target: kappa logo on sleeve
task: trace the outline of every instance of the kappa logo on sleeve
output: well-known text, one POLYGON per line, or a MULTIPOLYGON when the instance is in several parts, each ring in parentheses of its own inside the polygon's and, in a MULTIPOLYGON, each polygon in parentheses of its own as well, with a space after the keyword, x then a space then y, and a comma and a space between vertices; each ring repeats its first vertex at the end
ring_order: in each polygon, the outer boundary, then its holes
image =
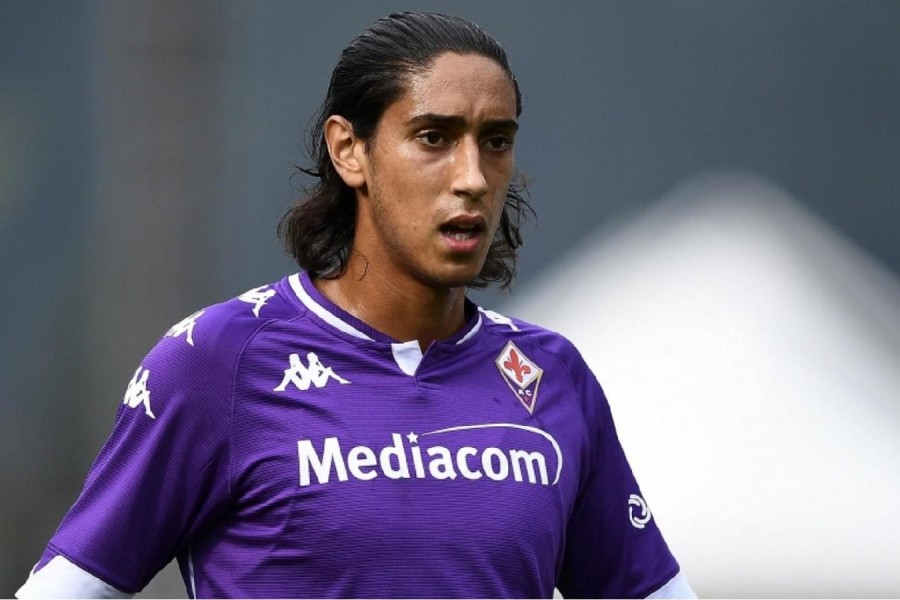
POLYGON ((189 345, 194 346, 194 341, 192 335, 197 320, 204 314, 205 310, 200 310, 172 326, 165 335, 165 337, 178 337, 186 333, 186 340, 189 345))
POLYGON ((147 386, 150 371, 139 366, 128 385, 122 403, 132 408, 143 406, 146 415, 153 419, 156 418, 151 409, 150 402, 150 392, 147 386))
POLYGON ((528 411, 533 414, 539 386, 543 370, 527 357, 511 340, 498 357, 495 362, 509 388, 516 396, 528 411))
POLYGON ((265 290, 270 286, 264 285, 259 287, 249 290, 236 298, 240 301, 254 305, 252 312, 258 319, 260 311, 267 301, 277 294, 276 290, 273 289, 265 290))

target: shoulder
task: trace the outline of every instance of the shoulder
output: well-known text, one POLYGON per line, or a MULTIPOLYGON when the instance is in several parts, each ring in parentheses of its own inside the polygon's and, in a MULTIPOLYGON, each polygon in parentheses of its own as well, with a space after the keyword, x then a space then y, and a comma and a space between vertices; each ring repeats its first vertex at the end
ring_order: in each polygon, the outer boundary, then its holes
POLYGON ((551 357, 562 364, 569 371, 580 371, 589 368, 578 350, 570 340, 560 333, 520 319, 504 315, 492 310, 479 307, 486 333, 513 343, 523 351, 551 357))
POLYGON ((160 338, 155 349, 170 354, 211 358, 233 356, 240 353, 242 349, 255 334, 274 322, 289 320, 297 316, 300 311, 288 297, 289 289, 283 281, 255 287, 222 302, 201 308, 172 325, 160 338))
POLYGON ((591 429, 606 422, 609 409, 604 392, 592 370, 574 344, 566 337, 560 333, 517 318, 512 318, 490 310, 480 309, 486 334, 500 338, 495 344, 503 349, 497 359, 499 368, 518 369, 517 365, 525 365, 533 373, 540 371, 546 374, 554 365, 556 373, 564 373, 564 379, 557 380, 566 402, 574 402, 591 429))
MULTIPOLYGON (((145 390, 159 391, 152 395, 172 397, 172 402, 182 395, 194 399, 207 397, 223 399, 230 398, 229 391, 244 350, 259 332, 271 324, 295 318, 301 312, 290 299, 283 281, 253 288, 225 301, 196 310, 168 328, 138 366, 128 387, 125 403, 129 405, 136 404, 145 390)), ((149 416, 151 410, 145 406, 149 416)))
POLYGON ((515 362, 525 361, 525 364, 534 363, 543 370, 554 364, 566 373, 575 397, 586 415, 593 415, 598 408, 602 408, 606 403, 605 395, 593 371, 574 344, 566 337, 558 332, 519 319, 506 316, 491 310, 479 308, 482 315, 486 334, 500 338, 498 345, 502 345, 501 360, 511 359, 515 362), (510 353, 515 351, 519 356, 513 357, 510 353))

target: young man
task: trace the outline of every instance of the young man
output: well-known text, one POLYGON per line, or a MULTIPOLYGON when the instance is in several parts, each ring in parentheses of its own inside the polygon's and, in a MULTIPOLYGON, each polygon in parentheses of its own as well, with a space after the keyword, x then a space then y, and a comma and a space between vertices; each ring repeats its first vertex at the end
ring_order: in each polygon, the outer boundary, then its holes
POLYGON ((303 271, 194 314, 171 328, 136 370, 119 409, 115 429, 88 476, 84 489, 51 541, 18 597, 127 597, 141 589, 171 559, 177 556, 190 597, 551 597, 555 586, 566 596, 661 597, 693 594, 650 515, 618 442, 607 402, 596 380, 572 345, 558 334, 478 308, 465 297, 468 286, 511 281, 521 218, 528 207, 513 183, 513 145, 522 102, 503 49, 476 25, 448 16, 405 13, 380 20, 343 51, 311 139, 318 185, 282 221, 282 233, 303 271))

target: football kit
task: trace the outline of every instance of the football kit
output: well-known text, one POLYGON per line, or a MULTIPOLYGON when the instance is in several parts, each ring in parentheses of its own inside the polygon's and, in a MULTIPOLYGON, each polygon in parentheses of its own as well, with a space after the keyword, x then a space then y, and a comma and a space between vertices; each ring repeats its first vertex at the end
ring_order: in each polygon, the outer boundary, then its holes
POLYGON ((138 366, 119 406, 114 430, 91 468, 83 490, 47 546, 19 597, 81 587, 85 594, 126 597, 141 590, 171 559, 176 557, 190 597, 552 597, 555 586, 567 597, 655 597, 692 594, 646 505, 617 438, 610 410, 599 384, 573 345, 560 335, 477 307, 466 299, 466 325, 452 337, 435 342, 423 353, 417 342, 398 342, 364 324, 323 297, 303 272, 197 312, 171 328, 138 366))

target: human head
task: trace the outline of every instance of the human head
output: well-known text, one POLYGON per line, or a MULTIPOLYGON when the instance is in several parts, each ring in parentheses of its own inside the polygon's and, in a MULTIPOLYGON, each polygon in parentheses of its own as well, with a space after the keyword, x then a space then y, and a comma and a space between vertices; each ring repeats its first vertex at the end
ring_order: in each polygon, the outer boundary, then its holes
MULTIPOLYGON (((344 272, 354 238, 356 211, 356 192, 347 186, 335 170, 324 139, 325 124, 330 116, 339 115, 349 121, 356 136, 366 141, 367 147, 374 143, 379 122, 386 109, 404 94, 410 76, 426 71, 437 57, 447 52, 480 55, 496 62, 509 77, 515 91, 516 117, 521 113, 521 94, 503 49, 494 39, 475 24, 460 18, 441 14, 404 12, 380 19, 345 48, 333 72, 325 100, 319 109, 309 134, 308 151, 315 164, 301 170, 318 180, 303 198, 286 213, 279 224, 279 231, 289 253, 314 277, 335 277, 344 272)), ((496 281, 506 288, 514 278, 516 249, 522 244, 519 228, 531 211, 521 184, 514 182, 509 187, 500 223, 480 274, 470 285, 480 288, 496 281)))

